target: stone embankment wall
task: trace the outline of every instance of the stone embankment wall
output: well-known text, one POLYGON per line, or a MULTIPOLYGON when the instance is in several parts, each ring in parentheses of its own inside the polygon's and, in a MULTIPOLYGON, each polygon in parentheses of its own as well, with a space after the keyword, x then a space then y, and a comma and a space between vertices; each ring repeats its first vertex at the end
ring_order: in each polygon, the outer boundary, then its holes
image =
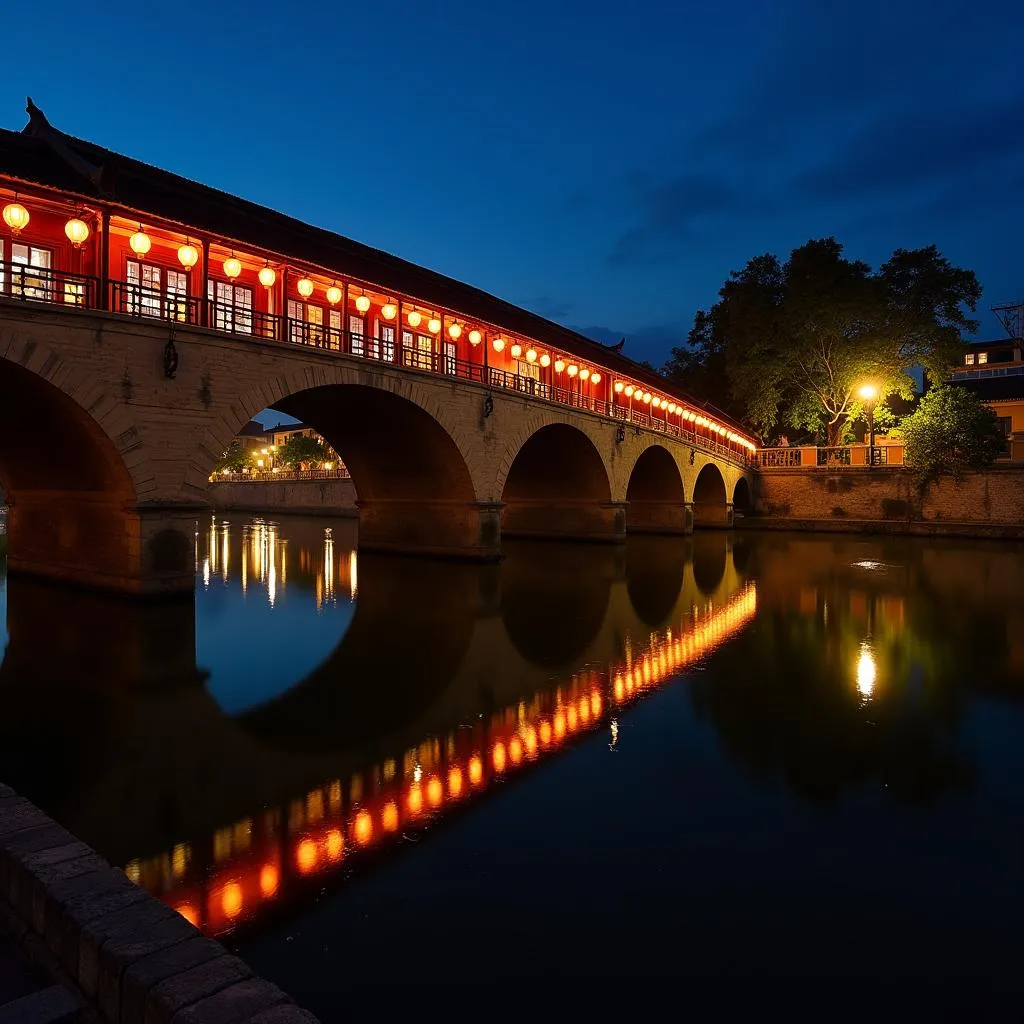
POLYGON ((281 989, 254 976, 247 966, 214 940, 205 937, 182 916, 141 889, 25 799, 0 784, 0 912, 7 927, 35 961, 80 998, 92 1010, 89 1018, 116 1024, 209 1024, 227 1021, 246 1024, 317 1024, 315 1017, 296 1006, 281 989))
POLYGON ((839 470, 819 469, 770 470, 759 474, 755 489, 755 520, 768 525, 772 520, 829 522, 831 529, 842 529, 842 524, 880 523, 894 530, 900 524, 932 532, 945 525, 966 524, 975 527, 1007 528, 1020 527, 1024 532, 1024 466, 998 466, 986 472, 968 474, 960 485, 948 478, 932 485, 921 499, 912 472, 901 467, 839 470))
POLYGON ((356 492, 351 479, 340 478, 327 480, 303 480, 243 482, 216 482, 209 486, 209 501, 215 508, 227 510, 254 511, 274 510, 310 514, 356 515, 356 492))

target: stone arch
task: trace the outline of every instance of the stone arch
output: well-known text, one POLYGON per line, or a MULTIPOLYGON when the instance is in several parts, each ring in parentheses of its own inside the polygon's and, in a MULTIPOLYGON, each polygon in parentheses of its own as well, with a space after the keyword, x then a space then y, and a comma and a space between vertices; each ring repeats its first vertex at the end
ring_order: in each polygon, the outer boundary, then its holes
POLYGON ((714 462, 708 461, 701 468, 695 481, 693 491, 694 521, 695 525, 712 526, 730 526, 730 512, 725 481, 720 469, 714 462))
POLYGON ((504 477, 502 493, 502 531, 511 535, 605 541, 621 538, 625 527, 623 511, 612 504, 611 484, 605 462, 591 437, 581 429, 566 423, 554 422, 542 426, 528 437, 515 454, 504 477))
POLYGON ((180 557, 185 533, 171 541, 168 533, 175 528, 166 516, 143 514, 139 505, 152 495, 156 486, 153 467, 123 404, 102 391, 81 371, 69 366, 46 347, 15 333, 0 350, 0 432, 17 443, 0 443, 0 479, 10 504, 8 565, 11 571, 49 577, 61 581, 132 592, 184 588, 191 585, 192 565, 180 557))
POLYGON ((666 447, 654 442, 644 449, 637 458, 630 473, 626 490, 627 512, 627 529, 631 532, 664 533, 686 533, 685 498, 683 479, 675 459, 666 447))
POLYGON ((277 377, 247 394, 234 408, 234 416, 224 415, 212 426, 188 475, 189 486, 196 488, 201 474, 204 490, 213 464, 235 435, 237 418, 245 422, 268 405, 311 425, 331 443, 351 472, 359 507, 359 548, 489 560, 499 555, 500 533, 496 511, 480 507, 464 426, 434 390, 390 375, 344 366, 316 367, 277 377))
POLYGON ((740 476, 737 480, 734 487, 732 501, 734 512, 739 512, 748 513, 751 509, 751 492, 749 483, 744 476, 740 476))

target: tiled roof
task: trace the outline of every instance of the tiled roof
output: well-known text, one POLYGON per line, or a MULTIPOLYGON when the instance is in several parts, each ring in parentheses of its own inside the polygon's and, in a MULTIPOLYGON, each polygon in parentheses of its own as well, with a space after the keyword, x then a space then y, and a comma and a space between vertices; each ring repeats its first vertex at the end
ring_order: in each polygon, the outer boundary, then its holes
MULTIPOLYGON (((83 159, 96 166, 107 165, 104 179, 113 195, 101 195, 95 185, 65 162, 42 139, 0 128, 0 173, 124 209, 127 215, 147 213, 233 243, 275 253, 294 262, 355 278, 467 317, 495 325, 516 335, 596 361, 622 377, 686 397, 676 385, 603 345, 472 286, 411 263, 396 256, 240 198, 82 140, 66 137, 71 148, 83 159)), ((691 406, 711 410, 721 422, 739 426, 731 417, 691 397, 691 406)))

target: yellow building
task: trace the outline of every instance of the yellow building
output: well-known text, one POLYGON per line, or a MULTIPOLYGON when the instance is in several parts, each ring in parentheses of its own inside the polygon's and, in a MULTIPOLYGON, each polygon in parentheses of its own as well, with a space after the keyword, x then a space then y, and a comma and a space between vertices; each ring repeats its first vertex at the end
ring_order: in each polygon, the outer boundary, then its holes
POLYGON ((968 388, 993 410, 999 418, 1007 440, 1005 458, 1024 462, 1024 338, 1007 338, 996 341, 972 343, 964 357, 964 365, 952 374, 950 383, 968 388))

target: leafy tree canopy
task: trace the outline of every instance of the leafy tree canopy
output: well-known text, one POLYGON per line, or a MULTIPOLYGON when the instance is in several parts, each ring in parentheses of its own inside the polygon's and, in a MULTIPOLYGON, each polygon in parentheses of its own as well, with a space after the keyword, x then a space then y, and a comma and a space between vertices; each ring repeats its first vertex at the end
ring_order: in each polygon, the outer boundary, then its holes
POLYGON ((829 444, 839 444, 849 422, 863 415, 860 387, 871 383, 882 401, 889 395, 914 396, 914 381, 907 370, 919 366, 939 380, 958 362, 962 350, 961 333, 977 330, 977 323, 966 314, 975 310, 982 290, 973 272, 954 267, 932 246, 914 250, 899 249, 876 271, 862 261, 847 259, 834 237, 811 241, 793 251, 784 263, 771 253, 753 258, 742 270, 733 272, 720 291, 720 299, 710 310, 698 312, 686 347, 675 349, 664 370, 734 414, 746 417, 767 435, 783 428, 826 433, 829 444))
POLYGON ((975 394, 962 387, 946 385, 930 389, 922 398, 917 410, 903 420, 900 428, 905 447, 904 462, 916 471, 919 485, 922 490, 946 473, 959 482, 967 471, 989 468, 1005 449, 1005 437, 995 412, 981 403, 975 394))
POLYGON ((251 449, 243 448, 239 440, 234 440, 219 461, 215 464, 215 471, 220 472, 226 469, 235 472, 240 472, 244 468, 252 468, 254 464, 251 449))
POLYGON ((338 457, 330 446, 316 438, 300 434, 293 434, 279 450, 277 454, 278 461, 291 469, 308 468, 321 468, 325 462, 337 463, 338 457))

